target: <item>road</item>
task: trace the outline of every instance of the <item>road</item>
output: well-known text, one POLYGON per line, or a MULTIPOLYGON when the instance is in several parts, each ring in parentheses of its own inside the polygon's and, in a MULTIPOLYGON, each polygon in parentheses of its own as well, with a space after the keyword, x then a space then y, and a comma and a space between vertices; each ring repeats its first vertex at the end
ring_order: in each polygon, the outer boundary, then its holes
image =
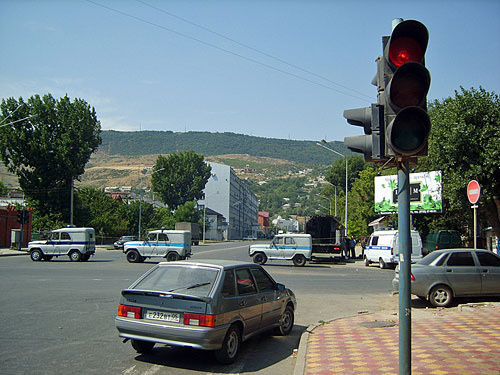
MULTIPOLYGON (((355 314, 362 310, 381 311, 390 297, 393 271, 364 266, 361 261, 344 264, 309 264, 304 267, 294 267, 291 262, 279 261, 269 263, 264 266, 274 278, 293 290, 297 294, 298 305, 294 330, 288 337, 276 337, 265 334, 254 338, 243 344, 240 358, 234 365, 220 366, 208 352, 166 347, 159 344, 151 355, 137 355, 129 343, 123 344, 113 325, 121 291, 157 262, 129 264, 121 251, 98 250, 95 257, 87 262, 73 263, 66 257, 46 262, 33 262, 26 256, 0 258, 0 349, 2 353, 0 360, 0 372, 7 374, 65 374, 69 373, 94 374, 204 374, 225 373, 291 374, 294 366, 293 350, 298 347, 300 336, 309 325, 332 319, 355 314)), ((214 259, 218 258, 248 261, 248 242, 231 242, 220 244, 193 246, 193 259, 214 259)))

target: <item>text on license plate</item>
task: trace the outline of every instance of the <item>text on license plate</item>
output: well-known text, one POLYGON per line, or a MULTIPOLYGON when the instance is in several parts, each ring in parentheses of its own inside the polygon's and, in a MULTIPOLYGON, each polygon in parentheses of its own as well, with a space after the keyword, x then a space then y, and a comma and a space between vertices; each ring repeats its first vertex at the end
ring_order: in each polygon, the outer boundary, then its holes
POLYGON ((180 320, 180 314, 178 313, 163 312, 157 311, 153 311, 149 310, 151 311, 147 311, 146 316, 147 319, 158 320, 172 322, 179 322, 180 320))

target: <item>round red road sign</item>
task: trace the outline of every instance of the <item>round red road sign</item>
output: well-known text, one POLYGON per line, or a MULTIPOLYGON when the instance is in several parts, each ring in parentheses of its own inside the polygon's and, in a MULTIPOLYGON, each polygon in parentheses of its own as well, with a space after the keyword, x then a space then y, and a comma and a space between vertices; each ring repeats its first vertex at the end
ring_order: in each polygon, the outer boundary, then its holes
POLYGON ((468 184, 467 191, 467 195, 469 200, 471 204, 475 204, 478 202, 480 195, 480 187, 479 183, 475 180, 471 180, 468 184))

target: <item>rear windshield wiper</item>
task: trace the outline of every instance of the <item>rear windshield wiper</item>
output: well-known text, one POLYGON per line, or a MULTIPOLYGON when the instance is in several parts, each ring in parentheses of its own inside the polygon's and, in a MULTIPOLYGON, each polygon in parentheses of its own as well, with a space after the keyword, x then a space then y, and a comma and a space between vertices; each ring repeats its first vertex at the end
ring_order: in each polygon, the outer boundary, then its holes
POLYGON ((172 289, 167 292, 173 292, 177 290, 186 289, 186 290, 193 289, 198 287, 205 286, 211 284, 211 282, 205 282, 203 283, 199 283, 191 285, 187 287, 184 286, 172 289))

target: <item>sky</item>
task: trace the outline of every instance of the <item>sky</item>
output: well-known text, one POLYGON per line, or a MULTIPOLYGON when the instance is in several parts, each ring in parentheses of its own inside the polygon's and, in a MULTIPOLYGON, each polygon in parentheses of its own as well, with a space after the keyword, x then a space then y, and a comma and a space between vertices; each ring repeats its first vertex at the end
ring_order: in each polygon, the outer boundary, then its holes
POLYGON ((431 74, 430 101, 453 97, 456 90, 482 87, 500 94, 500 0, 355 1, 351 0, 163 0, 0 0, 0 98, 23 98, 50 93, 55 97, 81 98, 95 108, 103 130, 131 131, 152 130, 228 132, 281 139, 343 141, 344 137, 363 134, 362 128, 347 124, 342 115, 345 109, 365 107, 376 101, 376 87, 370 83, 376 72, 375 59, 382 54, 382 35, 390 35, 393 18, 414 19, 424 23, 430 32, 425 64, 431 74))

